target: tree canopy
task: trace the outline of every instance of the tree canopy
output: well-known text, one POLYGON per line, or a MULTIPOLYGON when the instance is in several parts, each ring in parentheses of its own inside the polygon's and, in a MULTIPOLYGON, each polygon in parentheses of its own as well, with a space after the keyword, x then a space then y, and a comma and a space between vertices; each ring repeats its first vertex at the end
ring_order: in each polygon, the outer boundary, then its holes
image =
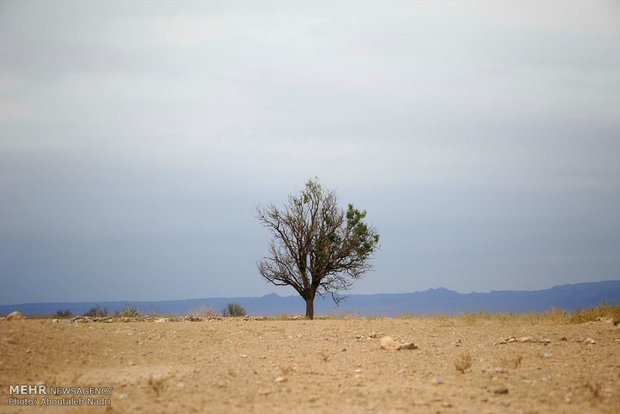
POLYGON ((340 208, 335 192, 323 188, 317 178, 307 181, 303 190, 298 195, 289 195, 287 203, 281 209, 272 204, 264 208, 257 207, 257 217, 263 226, 269 230, 273 237, 268 248, 268 254, 257 265, 260 274, 267 280, 277 286, 292 286, 306 302, 306 317, 310 319, 314 317, 314 300, 316 295, 331 294, 335 301, 339 300, 338 291, 347 290, 351 287, 354 281, 373 268, 369 260, 378 247, 379 235, 374 227, 365 223, 366 211, 360 211, 349 203, 347 209, 340 208))

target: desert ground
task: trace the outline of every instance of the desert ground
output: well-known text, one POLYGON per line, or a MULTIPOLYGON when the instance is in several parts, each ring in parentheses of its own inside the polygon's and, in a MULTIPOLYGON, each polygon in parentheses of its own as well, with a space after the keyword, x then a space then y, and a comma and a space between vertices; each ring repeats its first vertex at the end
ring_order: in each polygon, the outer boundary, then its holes
POLYGON ((0 412, 7 413, 187 413, 371 413, 620 413, 620 326, 604 321, 570 324, 528 320, 474 317, 413 317, 409 318, 344 318, 319 320, 259 318, 220 318, 198 321, 164 319, 145 321, 107 321, 35 319, 0 321, 0 412), (111 393, 90 395, 75 393, 67 395, 50 394, 52 387, 111 387, 111 393), (9 386, 16 385, 45 385, 48 394, 17 395, 9 386), (388 350, 381 347, 384 336, 394 337, 396 347, 402 342, 414 343, 415 349, 388 350), (85 401, 83 405, 39 405, 43 397, 50 404, 62 404, 61 398, 85 401), (26 398, 33 399, 37 406, 15 405, 26 398))

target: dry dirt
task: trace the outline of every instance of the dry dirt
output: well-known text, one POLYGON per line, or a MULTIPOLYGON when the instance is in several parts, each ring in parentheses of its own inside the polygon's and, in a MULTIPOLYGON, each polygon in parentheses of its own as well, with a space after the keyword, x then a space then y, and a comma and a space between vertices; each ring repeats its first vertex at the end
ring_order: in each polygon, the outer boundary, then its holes
POLYGON ((210 321, 83 323, 35 319, 0 322, 0 412, 137 413, 177 413, 193 412, 216 413, 409 413, 616 413, 620 411, 620 325, 598 322, 572 325, 449 318, 298 320, 249 320, 226 318, 210 321), (85 400, 84 406, 26 407, 7 404, 10 398, 59 399, 60 395, 10 395, 10 385, 39 383, 51 387, 112 387, 111 395, 95 395, 95 399, 108 398, 109 406, 87 406, 87 395, 66 395, 85 400), (399 341, 414 342, 418 349, 391 351, 380 349, 380 337, 388 334, 399 341), (531 337, 534 342, 496 343, 511 337, 531 337), (593 338, 594 344, 583 343, 586 338, 593 338))

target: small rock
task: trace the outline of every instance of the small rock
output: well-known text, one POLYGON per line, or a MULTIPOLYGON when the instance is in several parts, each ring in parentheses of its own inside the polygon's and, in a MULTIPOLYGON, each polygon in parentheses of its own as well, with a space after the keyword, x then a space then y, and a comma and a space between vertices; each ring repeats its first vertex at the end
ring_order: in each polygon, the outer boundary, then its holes
POLYGON ((552 355, 548 353, 545 353, 541 356, 546 359, 548 358, 551 358, 552 355))
POLYGON ((444 380, 443 378, 439 376, 436 376, 432 379, 431 384, 434 385, 439 385, 444 384, 444 380))
POLYGON ((505 372, 505 369, 501 367, 496 367, 495 370, 495 372, 501 373, 505 372))
POLYGON ((547 344, 551 343, 551 340, 544 338, 538 340, 539 343, 547 344))
POLYGON ((370 333, 369 333, 368 337, 371 338, 376 338, 377 336, 376 332, 372 332, 370 333))
POLYGON ((388 350, 399 350, 400 348, 400 344, 390 336, 385 336, 380 339, 380 344, 381 348, 388 350))
POLYGON ((507 343, 512 343, 517 342, 517 339, 514 337, 510 337, 512 338, 508 338, 504 341, 507 343))
POLYGON ((619 338, 615 340, 615 342, 620 343, 620 338, 619 338))
POLYGON ((494 390, 494 393, 497 394, 508 394, 508 389, 504 387, 494 390))
POLYGON ((582 342, 587 345, 591 345, 596 343, 595 340, 589 337, 587 338, 582 342))
POLYGON ((10 344, 16 344, 16 342, 13 338, 9 337, 6 337, 3 339, 5 343, 10 344))
POLYGON ((404 342, 406 343, 401 343, 399 349, 406 349, 408 350, 417 349, 417 346, 412 342, 404 342))
POLYGON ((355 370, 356 373, 361 373, 362 371, 362 369, 360 368, 358 368, 356 369, 355 370))
POLYGON ((612 317, 608 316, 602 316, 596 318, 596 321, 612 324, 614 323, 614 319, 612 317))
POLYGON ((178 384, 177 382, 177 387, 179 388, 183 388, 185 386, 183 382, 179 382, 178 384))
POLYGON ((24 315, 21 312, 17 311, 13 311, 6 316, 6 320, 8 321, 13 320, 22 320, 24 319, 24 315))
POLYGON ((125 393, 123 393, 119 395, 119 398, 124 399, 128 398, 128 395, 125 393))
POLYGON ((163 323, 168 321, 168 318, 159 318, 154 321, 156 323, 163 323))
POLYGON ((287 381, 288 380, 284 377, 280 377, 282 376, 275 378, 274 382, 278 383, 282 383, 287 381))
POLYGON ((534 342, 533 338, 528 336, 529 337, 522 337, 518 338, 518 342, 523 343, 530 342, 534 342))
POLYGON ((452 407, 452 404, 450 402, 446 401, 445 400, 442 404, 442 406, 448 408, 452 407))
POLYGON ((52 323, 57 323, 60 321, 57 319, 52 319, 52 323))

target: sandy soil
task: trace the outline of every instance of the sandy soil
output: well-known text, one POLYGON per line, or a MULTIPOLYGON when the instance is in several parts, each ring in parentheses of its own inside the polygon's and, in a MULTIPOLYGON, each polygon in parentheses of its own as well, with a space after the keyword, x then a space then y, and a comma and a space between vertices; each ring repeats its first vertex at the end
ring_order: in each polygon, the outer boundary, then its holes
POLYGON ((426 412, 459 413, 620 413, 620 325, 598 322, 575 325, 534 324, 450 318, 303 320, 225 320, 169 322, 89 323, 43 320, 0 321, 0 412, 170 413, 175 412, 238 413, 359 413, 426 412), (38 383, 51 387, 112 387, 111 395, 10 395, 10 385, 38 383), (83 398, 84 406, 28 407, 7 404, 10 398, 39 400, 46 397, 50 400, 62 398, 83 398), (401 341, 414 341, 418 349, 393 351, 381 349, 379 338, 387 334, 401 341), (531 337, 533 342, 497 343, 511 337, 531 337), (87 404, 87 397, 107 405, 100 407, 87 404), (467 355, 472 366, 460 373, 455 366, 467 367, 467 355), (583 343, 585 338, 593 338, 594 344, 583 343))

